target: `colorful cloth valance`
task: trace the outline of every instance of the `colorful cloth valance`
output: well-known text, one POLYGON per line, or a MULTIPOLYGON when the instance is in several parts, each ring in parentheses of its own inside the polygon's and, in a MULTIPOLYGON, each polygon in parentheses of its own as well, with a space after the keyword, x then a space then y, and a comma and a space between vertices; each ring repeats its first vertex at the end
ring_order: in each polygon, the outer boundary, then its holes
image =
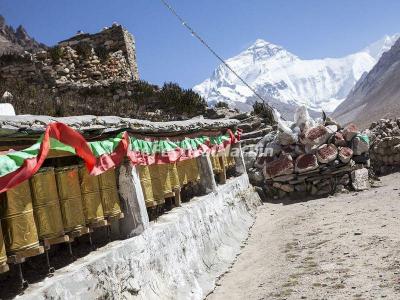
POLYGON ((150 140, 129 136, 128 132, 122 132, 115 137, 103 141, 87 142, 81 134, 63 123, 55 122, 48 125, 44 134, 35 144, 28 148, 20 151, 10 151, 0 156, 0 193, 5 191, 30 178, 38 171, 51 150, 65 151, 78 156, 83 159, 91 175, 98 175, 120 164, 126 156, 134 165, 146 165, 170 163, 197 157, 205 153, 215 153, 224 150, 228 145, 236 143, 240 140, 240 130, 234 134, 229 128, 225 134, 214 136, 201 135, 193 138, 187 138, 177 141, 172 141, 168 139, 150 140))

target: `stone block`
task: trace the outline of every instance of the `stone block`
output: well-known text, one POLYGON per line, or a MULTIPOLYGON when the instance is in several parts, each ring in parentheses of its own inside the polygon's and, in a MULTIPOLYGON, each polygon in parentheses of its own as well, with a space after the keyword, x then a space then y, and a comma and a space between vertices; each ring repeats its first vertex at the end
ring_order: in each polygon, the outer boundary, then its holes
POLYGON ((343 131, 343 135, 346 141, 348 142, 352 140, 358 133, 359 132, 357 126, 355 124, 351 123, 345 127, 343 131))
POLYGON ((332 144, 324 144, 318 148, 316 155, 319 163, 325 164, 331 162, 335 160, 338 154, 338 150, 336 146, 332 144))
POLYGON ((353 188, 357 191, 361 191, 366 190, 370 188, 370 184, 369 179, 368 169, 364 168, 360 169, 352 171, 351 175, 352 183, 353 188))
POLYGON ((295 166, 295 171, 299 173, 302 173, 318 169, 319 165, 318 164, 317 157, 313 154, 303 154, 305 155, 301 155, 296 159, 295 166))
POLYGON ((266 179, 272 178, 277 176, 291 174, 295 171, 294 170, 293 160, 291 156, 287 154, 282 155, 276 159, 268 163, 266 163, 266 165, 264 169, 264 175, 266 179))
POLYGON ((347 147, 339 147, 338 153, 338 157, 341 162, 344 163, 348 163, 352 157, 353 155, 353 150, 347 147))

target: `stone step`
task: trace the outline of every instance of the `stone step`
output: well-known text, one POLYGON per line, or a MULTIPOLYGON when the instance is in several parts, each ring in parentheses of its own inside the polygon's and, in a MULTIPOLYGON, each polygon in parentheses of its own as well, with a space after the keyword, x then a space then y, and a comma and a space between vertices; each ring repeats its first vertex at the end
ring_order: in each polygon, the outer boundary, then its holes
POLYGON ((252 131, 250 132, 244 133, 241 135, 242 139, 246 139, 260 137, 266 136, 265 135, 273 130, 271 126, 269 126, 264 128, 263 128, 259 130, 252 131))
POLYGON ((255 137, 257 138, 243 139, 241 140, 241 144, 242 146, 247 145, 256 144, 264 137, 255 137))

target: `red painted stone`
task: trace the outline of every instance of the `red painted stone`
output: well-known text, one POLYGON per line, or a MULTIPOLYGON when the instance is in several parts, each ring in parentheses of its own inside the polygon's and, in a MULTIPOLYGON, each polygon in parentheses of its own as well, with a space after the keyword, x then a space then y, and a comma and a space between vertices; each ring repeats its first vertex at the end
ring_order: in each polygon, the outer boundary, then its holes
POLYGON ((316 155, 319 163, 328 163, 335 160, 338 154, 338 151, 336 146, 332 144, 324 144, 318 148, 316 155))
POLYGON ((305 144, 316 145, 320 145, 326 142, 331 135, 332 133, 329 132, 326 127, 322 125, 318 125, 318 126, 306 129, 302 138, 302 143, 305 144))
POLYGON ((344 139, 347 141, 351 141, 357 134, 359 132, 358 129, 356 125, 352 123, 350 123, 344 128, 343 133, 344 139))
POLYGON ((344 138, 343 134, 339 132, 336 132, 334 138, 334 142, 337 147, 346 147, 347 145, 347 143, 345 139, 344 138))
POLYGON ((264 174, 267 180, 274 177, 283 175, 292 174, 294 170, 293 161, 292 157, 288 154, 284 154, 279 157, 273 161, 266 164, 264 171, 264 174))
POLYGON ((338 157, 341 162, 344 163, 348 163, 353 155, 353 150, 347 147, 339 147, 338 153, 338 157))
POLYGON ((313 154, 302 154, 304 155, 300 155, 296 160, 295 164, 295 168, 296 172, 301 173, 310 171, 314 170, 318 168, 318 164, 317 157, 313 154))

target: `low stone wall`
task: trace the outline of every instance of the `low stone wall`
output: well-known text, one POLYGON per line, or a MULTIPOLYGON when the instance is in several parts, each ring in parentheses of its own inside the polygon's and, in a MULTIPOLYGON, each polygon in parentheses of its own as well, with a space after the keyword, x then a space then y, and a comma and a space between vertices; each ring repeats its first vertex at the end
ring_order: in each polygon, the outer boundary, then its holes
POLYGON ((394 168, 400 168, 400 118, 396 119, 381 119, 380 121, 372 123, 370 129, 370 136, 372 143, 370 151, 371 155, 371 162, 374 170, 384 174, 390 171, 394 168))
POLYGON ((214 288, 216 278, 225 272, 239 252, 241 243, 246 239, 249 229, 254 222, 255 212, 260 203, 259 197, 249 185, 248 178, 245 173, 239 177, 231 179, 224 185, 218 187, 216 192, 197 198, 161 217, 139 236, 127 240, 114 242, 56 272, 54 277, 48 279, 41 283, 31 285, 20 298, 25 299, 77 299, 115 299, 128 298, 151 299, 202 299, 214 288))

